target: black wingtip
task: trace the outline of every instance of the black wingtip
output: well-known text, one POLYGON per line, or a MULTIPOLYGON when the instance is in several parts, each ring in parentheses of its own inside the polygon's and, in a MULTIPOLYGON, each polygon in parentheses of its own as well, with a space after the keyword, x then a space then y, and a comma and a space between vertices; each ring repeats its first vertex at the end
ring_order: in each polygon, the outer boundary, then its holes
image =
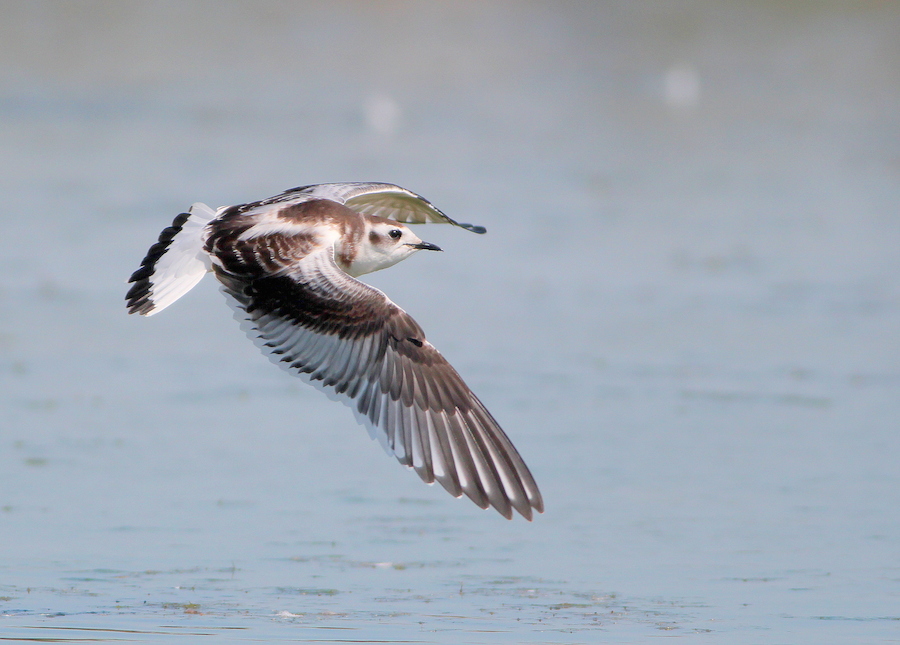
POLYGON ((474 225, 466 223, 462 223, 458 225, 465 229, 473 232, 477 234, 486 234, 486 228, 482 226, 474 225))
POLYGON ((128 313, 146 315, 155 309, 151 293, 152 285, 151 278, 156 268, 156 264, 165 253, 175 237, 190 217, 190 213, 181 213, 174 220, 171 226, 164 229, 159 236, 158 240, 149 250, 138 269, 129 277, 128 284, 133 283, 125 297, 128 313))

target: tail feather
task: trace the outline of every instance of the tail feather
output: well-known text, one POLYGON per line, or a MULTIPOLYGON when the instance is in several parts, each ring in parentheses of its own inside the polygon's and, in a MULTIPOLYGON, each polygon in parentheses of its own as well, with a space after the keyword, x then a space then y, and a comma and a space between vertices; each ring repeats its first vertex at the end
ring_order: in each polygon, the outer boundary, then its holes
POLYGON ((163 230, 157 242, 150 248, 139 269, 133 273, 128 282, 133 284, 126 296, 128 312, 149 316, 158 312, 171 304, 196 285, 211 268, 210 260, 203 248, 203 232, 206 226, 215 216, 215 211, 204 204, 196 203, 191 208, 189 213, 178 214, 171 226, 163 230))

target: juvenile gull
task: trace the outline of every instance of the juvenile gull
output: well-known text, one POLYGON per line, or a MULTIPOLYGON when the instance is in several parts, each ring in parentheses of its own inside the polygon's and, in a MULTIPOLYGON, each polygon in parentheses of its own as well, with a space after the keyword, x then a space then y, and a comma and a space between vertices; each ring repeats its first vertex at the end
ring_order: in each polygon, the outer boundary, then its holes
POLYGON ((402 223, 448 223, 482 234, 485 228, 453 221, 424 198, 395 185, 375 183, 339 183, 299 187, 257 202, 213 209, 197 202, 163 231, 131 278, 127 299, 128 312, 151 316, 183 296, 208 272, 214 272, 243 329, 273 362, 352 408, 358 421, 401 463, 414 469, 426 483, 437 481, 454 496, 466 495, 481 508, 492 506, 509 520, 515 510, 530 521, 533 511, 543 512, 542 497, 527 467, 497 422, 443 356, 427 340, 418 324, 382 292, 357 280, 358 276, 391 266, 420 250, 440 250, 436 245, 423 241, 402 223))

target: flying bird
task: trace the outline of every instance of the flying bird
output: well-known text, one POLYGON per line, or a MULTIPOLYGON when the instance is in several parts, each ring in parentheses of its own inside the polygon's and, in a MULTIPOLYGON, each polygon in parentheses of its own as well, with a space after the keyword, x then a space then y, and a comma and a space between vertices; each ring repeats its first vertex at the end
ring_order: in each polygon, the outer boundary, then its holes
POLYGON ((261 201, 216 209, 197 202, 164 230, 128 282, 133 283, 126 296, 128 312, 151 316, 167 307, 191 289, 207 272, 213 272, 244 331, 273 362, 352 408, 358 421, 401 463, 412 468, 427 484, 437 481, 456 498, 464 494, 482 508, 493 507, 509 520, 515 511, 530 520, 534 511, 543 512, 543 500, 530 471, 500 426, 447 360, 428 342, 420 326, 381 291, 355 278, 393 265, 421 250, 440 251, 438 246, 421 240, 405 223, 447 223, 484 234, 485 228, 452 220, 423 197, 389 183, 337 183, 298 187, 261 201))

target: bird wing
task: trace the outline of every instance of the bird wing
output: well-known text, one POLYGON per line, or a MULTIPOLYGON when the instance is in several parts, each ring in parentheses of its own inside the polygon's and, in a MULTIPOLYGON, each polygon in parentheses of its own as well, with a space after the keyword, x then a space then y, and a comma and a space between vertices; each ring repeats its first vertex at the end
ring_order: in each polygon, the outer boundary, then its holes
POLYGON ((429 201, 417 194, 393 184, 381 183, 330 183, 303 187, 286 192, 285 196, 294 191, 301 191, 312 196, 336 201, 359 213, 378 216, 404 223, 449 223, 480 234, 487 232, 484 227, 455 221, 436 207, 429 201))
POLYGON ((502 429, 443 356, 426 340, 419 324, 378 290, 345 274, 335 263, 333 245, 314 249, 300 259, 291 256, 277 271, 272 249, 286 248, 261 236, 240 242, 244 248, 224 261, 214 254, 213 267, 236 314, 246 332, 274 363, 325 391, 331 397, 353 408, 357 418, 401 463, 414 469, 427 484, 436 480, 455 497, 465 494, 483 509, 492 506, 509 519, 514 509, 530 520, 533 509, 542 512, 543 501, 531 473, 502 429), (265 258, 266 268, 240 264, 265 258), (264 249, 253 251, 253 244, 265 245, 264 249))
POLYGON ((126 295, 128 312, 149 316, 157 313, 177 300, 195 286, 210 269, 209 259, 203 248, 203 237, 207 225, 216 215, 206 204, 195 203, 188 213, 179 214, 170 226, 163 230, 157 242, 149 249, 138 270, 131 275, 128 282, 133 283, 126 295))

